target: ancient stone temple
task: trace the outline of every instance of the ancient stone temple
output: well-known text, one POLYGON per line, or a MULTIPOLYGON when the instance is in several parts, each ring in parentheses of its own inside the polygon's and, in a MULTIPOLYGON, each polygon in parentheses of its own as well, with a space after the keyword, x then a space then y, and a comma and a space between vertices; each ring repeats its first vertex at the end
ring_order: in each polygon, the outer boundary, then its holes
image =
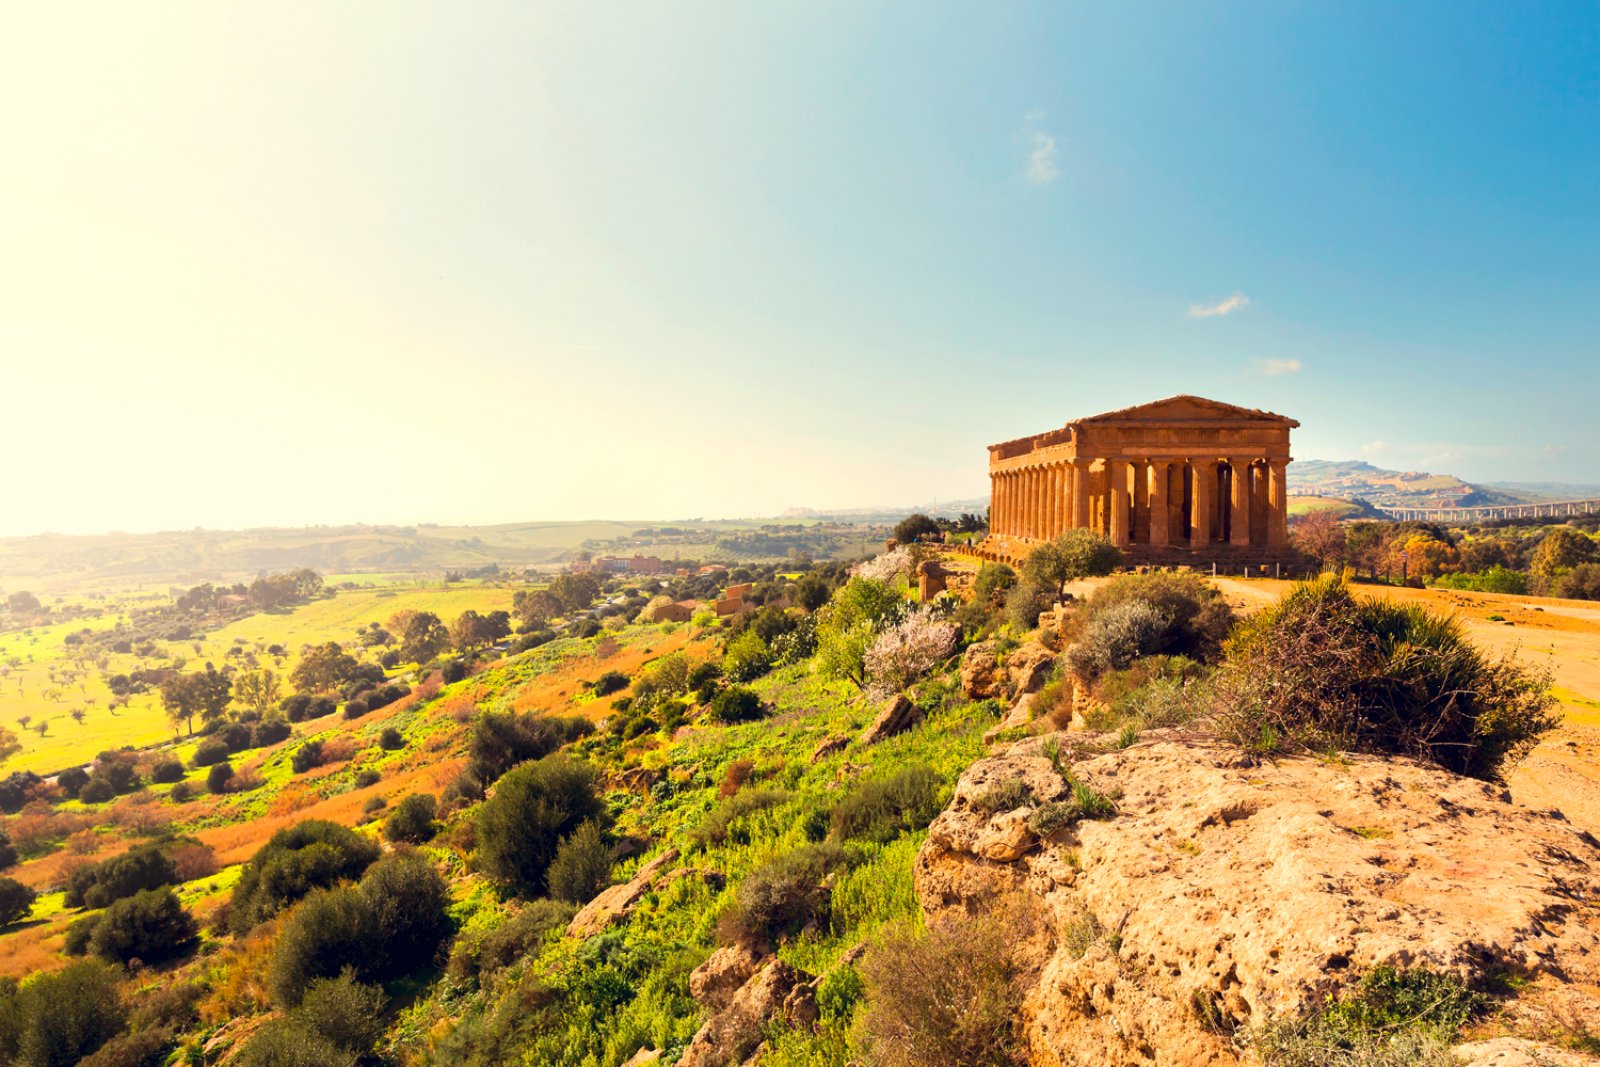
POLYGON ((1291 461, 1289 432, 1300 424, 1284 416, 1185 395, 1072 421, 1061 428, 989 447, 991 487, 990 535, 983 547, 998 558, 1019 559, 1034 545, 1077 526, 1102 532, 1134 562, 1268 561, 1288 557, 1286 465, 1291 461))

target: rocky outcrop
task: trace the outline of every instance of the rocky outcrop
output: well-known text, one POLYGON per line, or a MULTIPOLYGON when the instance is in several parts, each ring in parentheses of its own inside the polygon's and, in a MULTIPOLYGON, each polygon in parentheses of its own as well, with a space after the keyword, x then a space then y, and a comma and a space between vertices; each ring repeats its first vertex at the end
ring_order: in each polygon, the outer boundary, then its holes
POLYGON ((628 882, 607 888, 577 912, 569 924, 568 935, 586 937, 598 933, 630 913, 671 863, 675 862, 679 855, 677 848, 668 848, 654 859, 642 866, 628 882))
POLYGON ((735 944, 718 949, 691 973, 689 981, 690 995, 709 1013, 719 1012, 727 1007, 735 995, 756 972, 768 955, 746 944, 735 944))
POLYGON ((859 740, 861 745, 868 746, 907 730, 921 718, 921 709, 903 694, 898 694, 885 701, 877 717, 863 732, 859 740))
MULTIPOLYGON (((1556 815, 1515 806, 1502 788, 1405 761, 1355 756, 1337 763, 1297 758, 1266 766, 1247 766, 1234 748, 1157 734, 1125 750, 1096 749, 1094 735, 1062 734, 1027 739, 968 768, 918 856, 915 881, 927 922, 934 927, 1007 901, 1041 915, 1043 935, 1022 947, 1037 976, 1023 1004, 1022 1025, 1031 1065, 1228 1064, 1236 1054, 1224 1032, 1294 1015, 1376 965, 1421 966, 1477 977, 1497 968, 1575 993, 1562 1012, 1600 1032, 1600 1005, 1588 992, 1600 975, 1600 940, 1586 915, 1600 891, 1600 844, 1556 815), (1032 818, 1042 806, 1070 795, 1058 766, 1069 766, 1073 778, 1118 801, 1115 817, 1095 822, 1032 818), (1026 800, 1010 810, 995 810, 997 797, 1026 800)), ((1513 1031, 1521 997, 1505 1016, 1513 1031)))
POLYGON ((740 987, 725 1007, 711 1015, 697 1032, 679 1062, 680 1067, 729 1067, 750 1062, 757 1057, 764 1038, 764 1029, 769 1023, 781 1020, 794 1027, 813 1026, 818 1016, 811 975, 777 959, 771 959, 740 987))
POLYGON ((963 654, 960 667, 960 679, 963 693, 970 699, 979 700, 1003 697, 1006 683, 1006 678, 1001 667, 997 644, 991 640, 970 644, 963 654))
POLYGON ((1036 692, 1043 687, 1056 660, 1056 654, 1040 643, 1029 643, 1015 650, 1007 656, 1005 663, 1010 692, 1014 697, 1036 692))

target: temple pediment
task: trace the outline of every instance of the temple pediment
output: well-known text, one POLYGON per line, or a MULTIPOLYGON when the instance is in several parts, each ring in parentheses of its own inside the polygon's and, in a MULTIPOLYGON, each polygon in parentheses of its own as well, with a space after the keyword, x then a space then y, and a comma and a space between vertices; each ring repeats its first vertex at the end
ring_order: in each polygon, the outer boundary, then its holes
POLYGON ((1180 395, 1168 398, 1075 420, 1067 425, 1101 425, 1115 423, 1185 423, 1206 422, 1229 423, 1269 423, 1275 426, 1298 427, 1298 422, 1281 415, 1190 395, 1180 395))

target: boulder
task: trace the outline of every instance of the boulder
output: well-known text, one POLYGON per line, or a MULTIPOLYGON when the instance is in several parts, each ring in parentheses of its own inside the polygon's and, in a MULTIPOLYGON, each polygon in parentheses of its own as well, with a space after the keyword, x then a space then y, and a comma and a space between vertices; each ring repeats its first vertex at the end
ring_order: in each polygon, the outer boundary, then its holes
POLYGON ((691 973, 689 980, 690 994, 708 1014, 719 1012, 728 1006, 735 995, 759 969, 767 954, 747 945, 737 944, 719 948, 691 973))
MULTIPOLYGON (((1503 788, 1403 759, 1353 755, 1337 763, 1293 756, 1267 766, 1248 766, 1233 747, 1169 731, 1150 731, 1131 749, 1101 751, 1105 735, 1064 734, 1024 739, 966 770, 949 807, 933 823, 914 867, 917 893, 929 927, 956 922, 1001 900, 1044 917, 1047 934, 1025 948, 1034 974, 1019 1016, 1027 1061, 1037 1066, 1238 1063, 1228 1032, 1298 1015, 1378 966, 1419 967, 1480 979, 1492 968, 1527 976, 1529 983, 1495 1018, 1505 1036, 1541 1039, 1540 1020, 1552 1017, 1600 1033, 1600 930, 1586 918, 1588 902, 1600 898, 1600 842, 1555 814, 1517 806, 1503 788), (1025 832, 1032 807, 1068 795, 1057 761, 1078 781, 1118 799, 1114 818, 1074 823, 1039 841, 1025 832), (1028 786, 1025 807, 993 813, 978 799, 997 785, 1019 780, 1028 786), (1084 943, 1084 927, 1105 932, 1084 943)), ((1466 1048, 1481 1067, 1539 1062, 1526 1044, 1475 1045, 1466 1048)))
POLYGON ((982 641, 970 645, 963 654, 960 669, 960 677, 963 694, 970 699, 978 700, 1002 697, 1005 686, 1005 679, 1000 667, 996 643, 992 641, 982 641))
POLYGON ((641 867, 628 882, 605 889, 579 911, 569 923, 568 935, 586 937, 598 933, 630 914, 661 875, 679 856, 678 850, 671 847, 641 867))
POLYGON ((1005 664, 1009 691, 1014 697, 1036 692, 1043 687, 1055 662, 1056 655, 1042 644, 1036 642, 1025 645, 1008 654, 1005 664))
POLYGON ((898 694, 885 701, 878 715, 862 734, 859 740, 862 746, 870 745, 907 730, 921 718, 921 709, 903 694, 898 694))
POLYGON ((848 736, 842 735, 831 735, 818 742, 811 754, 810 761, 813 765, 847 747, 849 740, 848 736))
POLYGON ((769 1024, 780 1020, 792 1026, 806 1026, 815 1021, 816 1004, 810 986, 812 976, 780 960, 771 959, 739 989, 725 1008, 715 1014, 702 1025, 678 1062, 681 1067, 728 1067, 749 1062, 763 1043, 764 1028, 769 1024))

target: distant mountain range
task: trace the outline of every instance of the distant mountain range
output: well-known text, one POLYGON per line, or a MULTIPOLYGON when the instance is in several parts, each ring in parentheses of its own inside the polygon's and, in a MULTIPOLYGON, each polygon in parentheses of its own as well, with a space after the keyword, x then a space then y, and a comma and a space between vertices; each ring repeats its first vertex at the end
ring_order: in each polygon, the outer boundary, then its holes
POLYGON ((1321 496, 1345 500, 1361 499, 1375 505, 1405 507, 1464 507, 1600 497, 1600 485, 1570 483, 1506 482, 1473 484, 1452 475, 1385 470, 1362 461, 1299 460, 1288 466, 1288 482, 1291 495, 1321 496))

